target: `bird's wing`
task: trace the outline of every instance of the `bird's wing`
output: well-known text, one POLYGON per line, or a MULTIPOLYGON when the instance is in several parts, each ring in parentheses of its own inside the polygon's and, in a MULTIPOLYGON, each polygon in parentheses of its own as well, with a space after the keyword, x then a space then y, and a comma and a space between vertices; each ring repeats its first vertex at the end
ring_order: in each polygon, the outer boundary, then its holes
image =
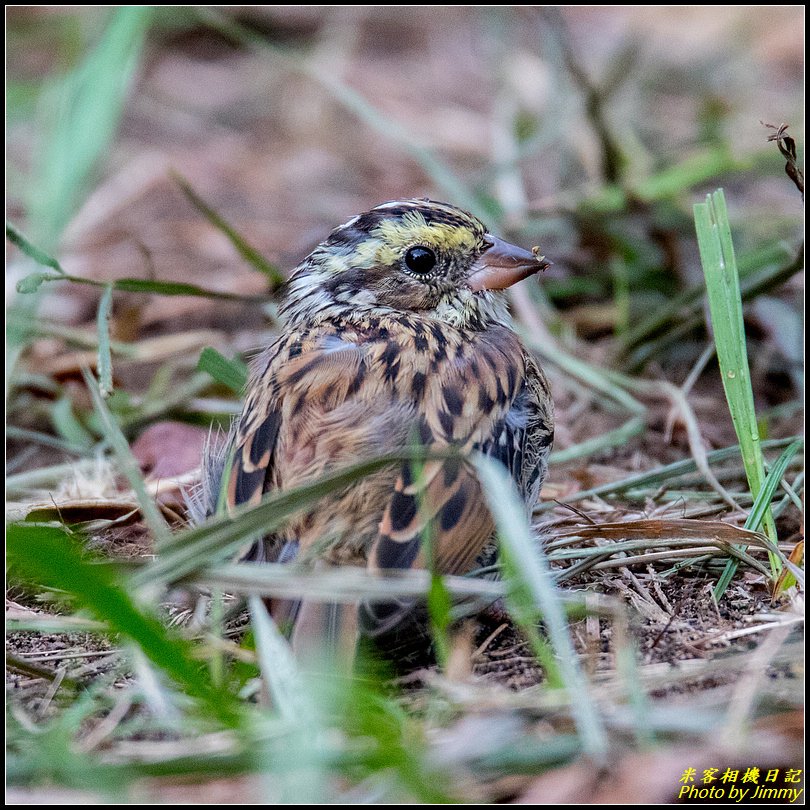
MULTIPOLYGON (((288 490, 310 482, 330 472, 402 447, 412 419, 413 406, 396 398, 396 378, 389 365, 395 352, 385 330, 348 331, 322 325, 285 335, 257 359, 236 438, 226 492, 229 508, 244 503, 257 504, 265 491, 288 490)), ((296 545, 303 551, 326 542, 325 556, 333 561, 363 562, 367 545, 373 539, 395 471, 385 470, 354 485, 348 493, 338 493, 329 501, 323 501, 291 522, 281 535, 296 545), (352 537, 341 543, 350 532, 352 537)), ((279 550, 267 549, 262 559, 274 559, 279 550)))
POLYGON ((296 434, 305 428, 307 410, 316 403, 326 409, 336 407, 347 399, 362 383, 362 353, 356 342, 340 340, 333 332, 321 330, 307 333, 293 332, 282 337, 258 358, 254 366, 251 383, 234 445, 234 453, 227 492, 227 503, 231 506, 247 503, 258 503, 263 493, 278 486, 279 467, 283 466, 289 480, 295 479, 294 470, 301 465, 300 455, 308 448, 306 441, 295 442, 296 434))

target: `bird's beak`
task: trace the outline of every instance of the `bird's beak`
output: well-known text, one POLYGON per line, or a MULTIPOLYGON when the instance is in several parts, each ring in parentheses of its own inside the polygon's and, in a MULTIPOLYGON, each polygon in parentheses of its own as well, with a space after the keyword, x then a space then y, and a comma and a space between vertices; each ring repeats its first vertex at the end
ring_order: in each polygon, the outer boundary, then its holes
POLYGON ((492 246, 485 250, 472 266, 467 281, 472 291, 493 290, 503 290, 535 273, 546 269, 550 264, 545 258, 534 253, 513 245, 487 233, 486 238, 492 246))

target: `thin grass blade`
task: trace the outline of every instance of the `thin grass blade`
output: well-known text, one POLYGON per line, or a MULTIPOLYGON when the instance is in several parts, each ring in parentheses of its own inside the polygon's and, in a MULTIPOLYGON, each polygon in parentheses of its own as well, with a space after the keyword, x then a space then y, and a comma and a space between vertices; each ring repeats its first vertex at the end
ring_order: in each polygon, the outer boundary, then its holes
POLYGON ((606 754, 607 742, 604 728, 596 707, 590 696, 587 683, 582 673, 568 630, 564 609, 546 561, 541 553, 537 553, 525 515, 525 508, 506 470, 498 463, 484 456, 478 456, 474 461, 505 552, 524 583, 530 590, 545 623, 571 700, 572 710, 584 750, 594 757, 601 758, 606 754))
POLYGON ((248 377, 248 370, 246 364, 237 359, 230 360, 211 347, 207 347, 202 350, 197 366, 197 370, 208 373, 213 379, 227 387, 236 394, 241 394, 245 387, 248 377))
POLYGON ((112 308, 112 297, 113 287, 109 283, 105 288, 98 305, 97 322, 98 344, 98 356, 97 365, 99 381, 99 389, 101 396, 105 399, 113 393, 113 379, 110 337, 110 319, 112 308))
MULTIPOLYGON (((802 441, 796 440, 785 449, 771 468, 762 487, 756 497, 745 523, 744 528, 751 531, 759 531, 770 508, 770 504, 791 461, 802 446, 802 441)), ((731 581, 739 563, 737 559, 731 558, 728 562, 714 589, 715 599, 719 601, 731 581)), ((772 556, 777 556, 772 552, 772 556)))
POLYGON ((195 191, 186 179, 176 172, 171 174, 183 193, 196 209, 215 227, 222 232, 231 243, 241 257, 249 264, 268 278, 274 290, 283 284, 285 279, 279 268, 272 264, 255 248, 249 244, 245 238, 216 211, 207 204, 195 191))
POLYGON ((173 636, 155 616, 137 605, 128 593, 127 584, 112 565, 90 561, 68 534, 54 527, 35 524, 12 524, 7 530, 7 546, 9 565, 12 571, 46 586, 69 593, 73 599, 97 618, 105 621, 112 631, 121 633, 135 642, 152 663, 180 684, 189 695, 205 703, 214 716, 228 725, 233 725, 239 717, 234 702, 227 693, 215 690, 205 675, 205 670, 193 659, 191 643, 173 636))
MULTIPOLYGON (((729 409, 740 445, 743 462, 751 493, 756 499, 765 479, 764 462, 755 409, 746 347, 739 274, 736 262, 724 194, 721 188, 708 196, 706 203, 694 205, 694 214, 697 236, 704 273, 718 359, 729 409)), ((776 528, 768 505, 763 518, 765 532, 774 544, 777 539, 776 528)), ((771 555, 771 570, 777 575, 781 567, 777 558, 771 555)))

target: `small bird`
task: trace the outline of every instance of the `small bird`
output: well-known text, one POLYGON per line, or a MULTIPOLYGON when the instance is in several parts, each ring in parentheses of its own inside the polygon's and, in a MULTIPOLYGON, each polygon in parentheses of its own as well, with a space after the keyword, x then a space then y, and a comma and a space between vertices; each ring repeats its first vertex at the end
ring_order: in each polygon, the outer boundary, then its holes
MULTIPOLYGON (((411 462, 387 468, 364 478, 292 519, 283 530, 254 545, 250 559, 274 562, 319 559, 324 564, 365 566, 377 572, 428 566, 423 540, 428 531, 433 565, 442 574, 468 574, 494 538, 495 528, 474 470, 462 457, 476 450, 495 457, 508 468, 529 512, 537 501, 553 438, 553 404, 545 376, 512 329, 503 290, 548 266, 542 257, 494 237, 477 218, 450 204, 423 199, 406 199, 383 203, 336 228, 291 274, 280 313, 286 321, 282 334, 255 359, 243 409, 229 447, 230 463, 222 485, 228 507, 258 503, 264 493, 291 489, 361 460, 413 446, 414 438, 428 451, 458 450, 460 457, 426 461, 416 475, 411 462)), ((408 601, 361 604, 359 618, 361 632, 372 637, 395 628, 414 606, 408 601)), ((296 607, 288 605, 281 618, 295 619, 296 607)))

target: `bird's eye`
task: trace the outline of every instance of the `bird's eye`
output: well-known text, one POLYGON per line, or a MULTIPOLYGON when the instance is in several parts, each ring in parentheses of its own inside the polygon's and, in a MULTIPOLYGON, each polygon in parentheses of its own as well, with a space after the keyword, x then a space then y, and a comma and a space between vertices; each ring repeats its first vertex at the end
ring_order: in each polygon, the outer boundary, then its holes
POLYGON ((420 246, 416 246, 410 248, 405 255, 405 263, 408 269, 412 272, 421 275, 429 274, 434 268, 436 264, 436 257, 433 251, 428 248, 420 246))

